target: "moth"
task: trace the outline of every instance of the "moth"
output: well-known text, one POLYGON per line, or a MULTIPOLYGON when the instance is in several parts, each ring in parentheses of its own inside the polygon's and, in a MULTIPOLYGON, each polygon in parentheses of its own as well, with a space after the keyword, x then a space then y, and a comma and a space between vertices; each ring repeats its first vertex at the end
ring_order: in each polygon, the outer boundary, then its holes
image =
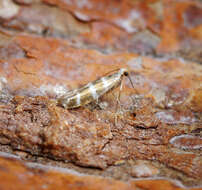
POLYGON ((62 106, 67 109, 77 108, 83 106, 84 106, 94 101, 98 103, 99 98, 103 95, 107 93, 117 87, 120 86, 120 91, 122 87, 122 80, 124 76, 128 76, 131 82, 132 82, 129 76, 129 71, 125 68, 121 68, 116 72, 107 76, 102 77, 97 80, 94 81, 87 84, 82 87, 68 92, 62 96, 58 98, 58 104, 62 106))

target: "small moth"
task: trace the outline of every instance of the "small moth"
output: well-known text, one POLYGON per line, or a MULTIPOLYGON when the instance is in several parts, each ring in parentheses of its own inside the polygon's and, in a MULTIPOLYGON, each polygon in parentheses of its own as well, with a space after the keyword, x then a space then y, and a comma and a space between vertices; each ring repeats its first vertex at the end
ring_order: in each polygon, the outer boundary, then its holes
MULTIPOLYGON (((62 106, 67 109, 77 108, 78 107, 83 106, 90 103, 94 101, 97 102, 100 97, 106 93, 117 87, 121 84, 123 76, 128 76, 129 74, 127 69, 123 68, 122 67, 119 71, 113 74, 103 77, 99 78, 99 79, 89 83, 86 85, 78 89, 73 90, 68 92, 58 99, 58 104, 62 106)), ((120 89, 122 87, 121 85, 120 89)))

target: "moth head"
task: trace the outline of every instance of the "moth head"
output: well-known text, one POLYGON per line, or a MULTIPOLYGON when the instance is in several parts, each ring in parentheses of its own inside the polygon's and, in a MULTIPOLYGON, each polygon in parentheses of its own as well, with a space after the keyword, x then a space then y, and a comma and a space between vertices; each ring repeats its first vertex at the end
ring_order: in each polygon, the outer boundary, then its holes
POLYGON ((123 75, 128 76, 129 74, 128 70, 125 68, 121 68, 123 69, 119 69, 121 70, 119 71, 121 75, 123 75))

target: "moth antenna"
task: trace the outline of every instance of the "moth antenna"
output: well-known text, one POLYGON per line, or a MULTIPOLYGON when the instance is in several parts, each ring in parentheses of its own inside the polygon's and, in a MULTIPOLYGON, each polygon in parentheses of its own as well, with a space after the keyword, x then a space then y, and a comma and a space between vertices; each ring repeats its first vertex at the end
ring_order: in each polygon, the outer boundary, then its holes
POLYGON ((104 74, 104 76, 105 76, 116 71, 120 70, 120 68, 119 68, 112 70, 104 74))
POLYGON ((134 85, 133 84, 132 80, 130 76, 130 74, 127 75, 127 76, 133 88, 135 89, 134 85))
MULTIPOLYGON (((127 76, 131 84, 131 86, 134 87, 132 88, 136 90, 133 84, 132 80, 130 76, 130 74, 127 75, 127 76)), ((135 99, 134 101, 133 97, 130 96, 131 99, 134 105, 135 105, 135 99)))

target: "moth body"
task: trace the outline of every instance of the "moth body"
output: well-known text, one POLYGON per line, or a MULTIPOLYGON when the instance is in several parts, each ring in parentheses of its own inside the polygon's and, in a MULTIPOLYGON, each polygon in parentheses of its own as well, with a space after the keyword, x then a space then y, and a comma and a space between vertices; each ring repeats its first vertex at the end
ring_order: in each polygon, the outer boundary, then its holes
POLYGON ((126 76, 129 74, 128 73, 127 69, 123 68, 117 72, 113 74, 103 77, 99 78, 99 79, 89 83, 80 88, 66 93, 66 94, 59 98, 58 103, 60 105, 67 109, 77 108, 78 107, 83 106, 94 101, 96 101, 97 102, 100 97, 108 92, 113 89, 117 87, 121 84, 122 79, 124 75, 126 76))

